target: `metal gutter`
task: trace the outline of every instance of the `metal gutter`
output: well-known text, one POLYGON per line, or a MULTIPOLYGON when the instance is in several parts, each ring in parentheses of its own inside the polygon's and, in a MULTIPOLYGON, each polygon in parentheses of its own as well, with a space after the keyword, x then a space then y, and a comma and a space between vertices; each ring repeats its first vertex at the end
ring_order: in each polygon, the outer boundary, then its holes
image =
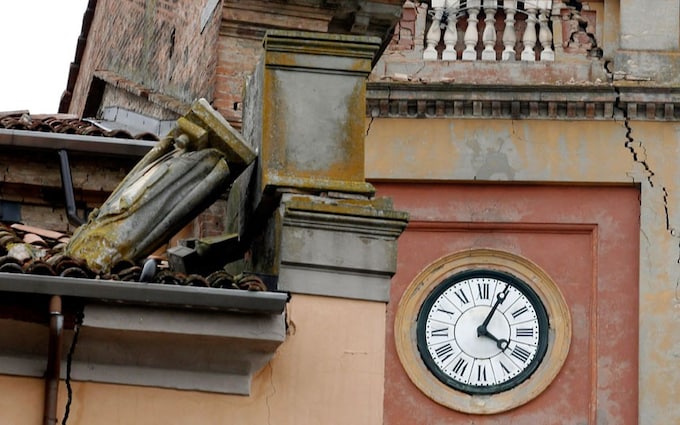
POLYGON ((64 150, 59 150, 58 153, 60 164, 60 171, 62 187, 65 203, 66 213, 69 223, 77 227, 84 224, 85 220, 81 219, 77 214, 77 211, 73 186, 73 183, 68 155, 68 151, 64 150))
POLYGON ((80 135, 21 130, 0 129, 0 146, 12 146, 20 148, 28 148, 54 150, 66 150, 73 152, 91 153, 113 155, 136 158, 141 158, 158 143, 154 141, 95 136, 80 135))
POLYGON ((8 292, 30 294, 57 295, 64 297, 74 297, 87 300, 106 301, 139 305, 152 305, 188 309, 204 309, 222 311, 231 311, 264 314, 282 314, 290 294, 282 292, 260 292, 232 289, 192 287, 145 283, 137 283, 114 281, 6 273, 0 272, 0 292, 8 292))

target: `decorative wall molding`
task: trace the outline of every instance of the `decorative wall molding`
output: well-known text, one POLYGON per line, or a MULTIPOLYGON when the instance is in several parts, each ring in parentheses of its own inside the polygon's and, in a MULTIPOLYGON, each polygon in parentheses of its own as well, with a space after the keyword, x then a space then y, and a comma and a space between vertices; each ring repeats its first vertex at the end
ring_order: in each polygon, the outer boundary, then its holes
POLYGON ((391 277, 396 269, 396 259, 397 239, 407 224, 407 214, 393 210, 385 200, 345 200, 319 197, 285 194, 278 212, 280 216, 276 239, 280 244, 280 258, 276 261, 279 274, 279 289, 297 293, 384 302, 389 300, 391 277))
POLYGON ((680 88, 653 88, 622 86, 605 84, 551 86, 535 85, 481 85, 436 83, 430 84, 417 84, 401 82, 372 82, 367 85, 367 116, 371 118, 409 118, 542 119, 597 120, 625 119, 655 121, 680 121, 680 88))

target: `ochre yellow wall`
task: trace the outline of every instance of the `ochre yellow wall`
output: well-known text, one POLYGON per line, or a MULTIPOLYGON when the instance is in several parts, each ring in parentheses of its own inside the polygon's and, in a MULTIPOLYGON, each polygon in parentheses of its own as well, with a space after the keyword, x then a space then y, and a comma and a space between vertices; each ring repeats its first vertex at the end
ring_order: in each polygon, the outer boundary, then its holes
POLYGON ((44 381, 38 379, 17 377, 0 375, 0 417, 0 424, 25 425, 33 425, 42 424, 43 414, 42 406, 43 402, 44 385, 44 381))
POLYGON ((624 123, 608 122, 585 122, 512 120, 438 119, 419 120, 411 119, 373 120, 366 141, 366 179, 455 180, 573 181, 631 182, 632 157, 624 145, 626 141, 624 123), (512 178, 502 173, 507 164, 514 174, 512 178), (497 169, 497 173, 489 175, 484 170, 497 169))
MULTIPOLYGON (((152 425, 221 424, 382 424, 384 361, 385 303, 300 295, 293 295, 288 306, 289 335, 271 362, 255 376, 250 397, 116 385, 73 382, 73 399, 68 425, 103 425, 136 424, 152 425)), ((0 376, 0 424, 34 425, 42 422, 43 380, 0 376)), ((63 381, 60 386, 58 419, 60 424, 67 398, 66 388, 63 381)))

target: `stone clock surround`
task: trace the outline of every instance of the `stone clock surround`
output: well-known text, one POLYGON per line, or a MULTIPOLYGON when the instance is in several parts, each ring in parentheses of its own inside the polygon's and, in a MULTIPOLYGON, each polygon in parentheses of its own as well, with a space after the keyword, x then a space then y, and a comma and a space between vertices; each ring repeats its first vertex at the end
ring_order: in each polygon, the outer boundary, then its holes
POLYGON ((439 258, 419 273, 406 290, 399 304, 395 321, 395 340, 398 355, 405 370, 412 382, 429 397, 438 403, 458 411, 479 414, 492 414, 502 412, 524 404, 540 394, 552 381, 559 372, 566 359, 571 339, 571 318, 568 307, 557 285, 541 268, 524 258, 504 251, 485 249, 475 249, 462 251, 439 258), (415 341, 416 317, 427 295, 445 279, 459 272, 474 269, 487 269, 505 272, 515 276, 528 284, 539 296, 544 303, 550 320, 549 342, 547 351, 541 363, 531 377, 516 387, 496 395, 475 396, 457 391, 447 386, 437 379, 427 368, 421 359, 415 341))

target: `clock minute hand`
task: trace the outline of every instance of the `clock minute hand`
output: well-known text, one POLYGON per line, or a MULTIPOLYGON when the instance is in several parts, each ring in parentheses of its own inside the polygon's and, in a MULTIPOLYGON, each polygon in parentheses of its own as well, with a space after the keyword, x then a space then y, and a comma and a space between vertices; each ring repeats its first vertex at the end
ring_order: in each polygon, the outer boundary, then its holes
POLYGON ((498 343, 499 340, 491 335, 487 330, 487 326, 496 310, 500 304, 504 301, 507 295, 509 288, 509 284, 506 284, 505 289, 501 292, 497 294, 497 299, 481 325, 477 329, 477 337, 484 336, 491 337, 498 343))

